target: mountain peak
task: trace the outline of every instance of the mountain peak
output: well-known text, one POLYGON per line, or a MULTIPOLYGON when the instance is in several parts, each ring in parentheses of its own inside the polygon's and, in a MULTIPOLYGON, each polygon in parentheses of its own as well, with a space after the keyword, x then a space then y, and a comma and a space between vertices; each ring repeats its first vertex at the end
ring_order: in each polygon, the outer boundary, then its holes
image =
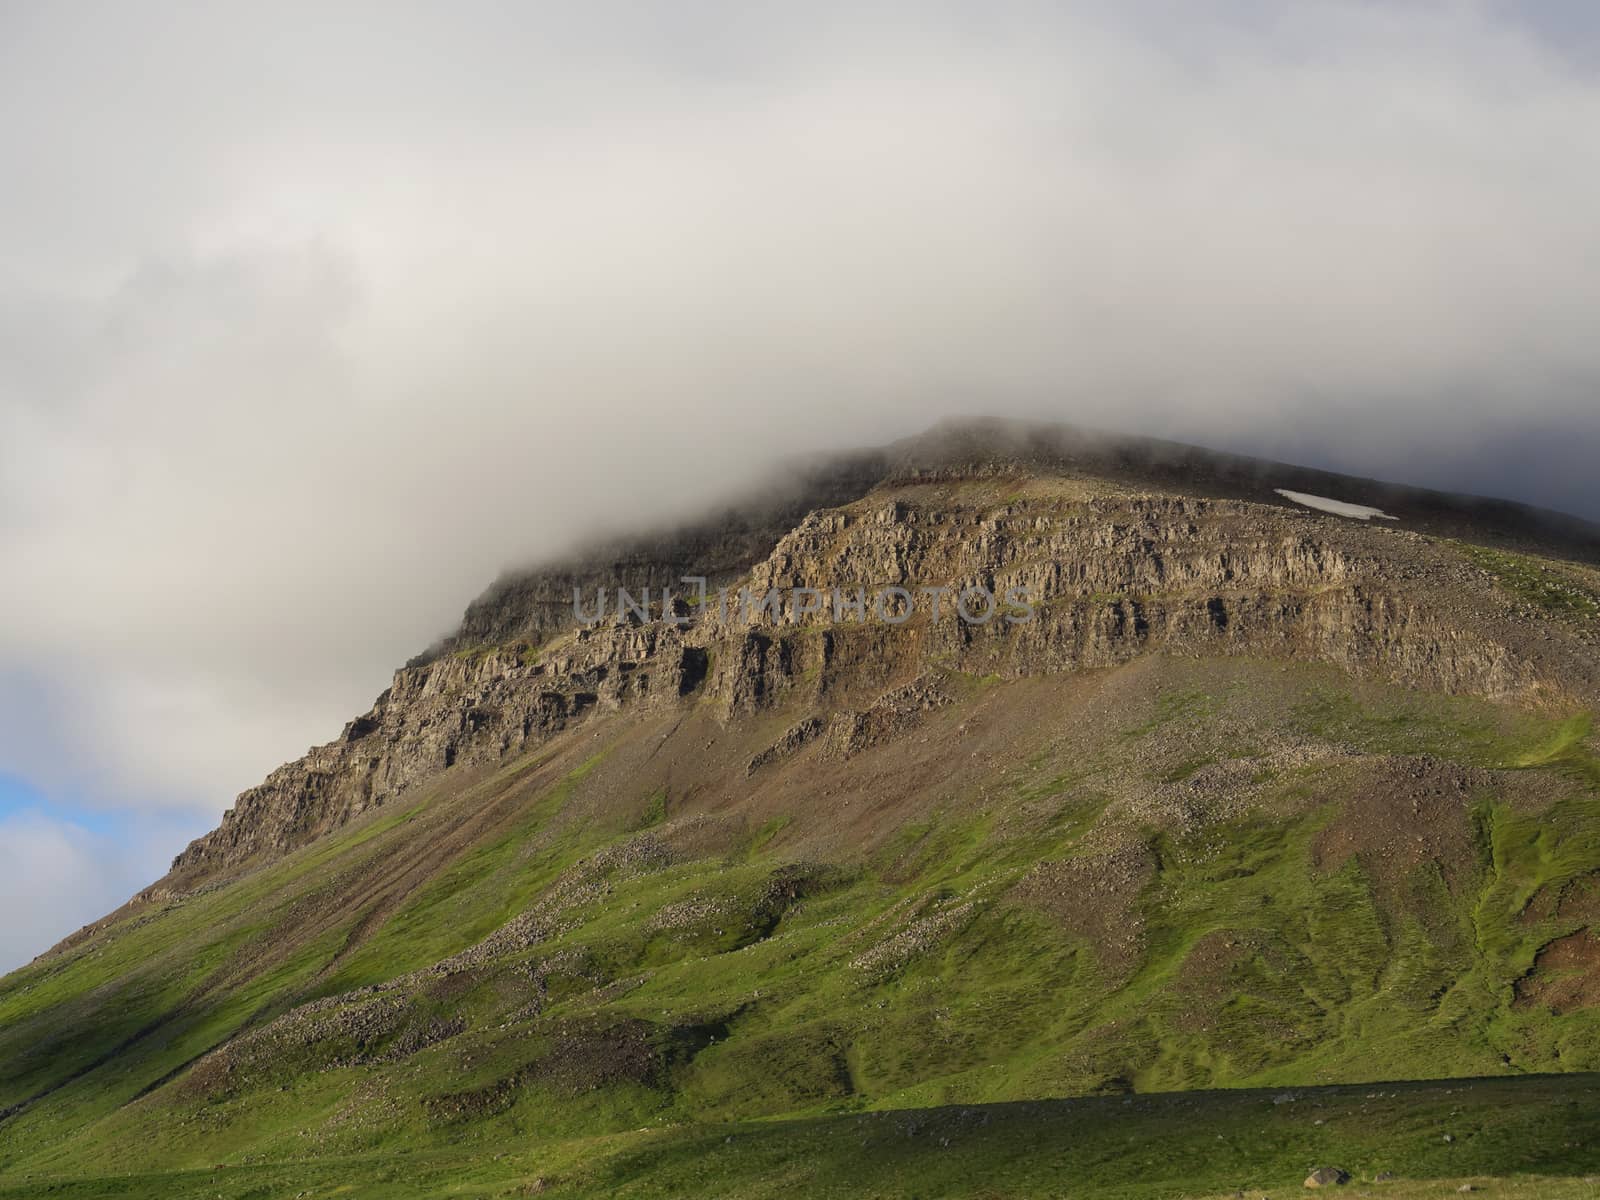
MULTIPOLYGON (((1556 1129, 1569 1093, 1481 1080, 1600 1061, 1591 925, 1600 918, 1600 772, 1590 722, 1600 696, 1600 583, 1589 530, 1527 510, 1080 430, 980 423, 796 471, 791 485, 687 527, 507 576, 474 604, 456 635, 400 670, 369 712, 250 791, 147 892, 0 984, 0 1060, 20 1063, 0 1118, 12 1161, 33 1165, 119 1130, 107 1169, 209 1165, 233 1155, 278 1164, 402 1144, 423 1163, 452 1163, 483 1138, 566 1156, 559 1172, 508 1157, 481 1168, 501 1187, 603 1194, 657 1150, 738 1174, 730 1148, 797 1113, 854 1146, 883 1136, 858 1110, 887 1105, 956 1147, 973 1121, 1028 1121, 1038 1098, 1235 1087, 1264 1113, 1311 1084, 1473 1076, 1449 1101, 1495 1121, 1510 1097, 1556 1129)), ((1523 1143, 1533 1165, 1562 1162, 1559 1137, 1523 1143)), ((1333 1112, 1351 1092, 1301 1093, 1333 1112)), ((269 1176, 305 1191, 304 1166, 269 1176)))

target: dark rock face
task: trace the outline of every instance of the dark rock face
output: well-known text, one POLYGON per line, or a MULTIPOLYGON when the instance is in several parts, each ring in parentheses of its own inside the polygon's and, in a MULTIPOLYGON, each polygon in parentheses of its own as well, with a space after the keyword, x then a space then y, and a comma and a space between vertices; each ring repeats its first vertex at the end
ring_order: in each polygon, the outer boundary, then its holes
MULTIPOLYGON (((452 767, 493 764, 599 711, 708 698, 728 721, 801 697, 822 710, 748 765, 752 772, 820 737, 837 758, 906 731, 943 699, 921 682, 932 666, 1008 678, 1116 665, 1148 652, 1310 659, 1436 691, 1529 701, 1587 699, 1600 693, 1592 630, 1523 620, 1492 578, 1442 539, 1284 506, 1270 492, 1240 500, 1245 460, 1137 459, 1126 443, 1060 442, 979 452, 947 433, 937 445, 852 457, 810 475, 764 503, 676 535, 611 548, 587 560, 503 579, 470 607, 457 634, 396 673, 392 687, 340 735, 241 795, 218 829, 185 849, 160 887, 182 889, 213 873, 289 852, 452 767), (904 587, 917 601, 901 625, 824 610, 800 616, 708 603, 665 620, 659 609, 577 628, 572 590, 661 588, 689 573, 760 597, 770 590, 904 587), (975 585, 997 596, 1022 588, 1031 599, 1030 620, 960 620, 953 597, 975 585), (923 587, 950 588, 936 619, 923 587), (848 699, 858 691, 876 698, 859 710, 848 699)), ((1586 562, 1593 533, 1584 526, 1565 549, 1586 562)), ((1278 474, 1304 484, 1292 467, 1278 474)))

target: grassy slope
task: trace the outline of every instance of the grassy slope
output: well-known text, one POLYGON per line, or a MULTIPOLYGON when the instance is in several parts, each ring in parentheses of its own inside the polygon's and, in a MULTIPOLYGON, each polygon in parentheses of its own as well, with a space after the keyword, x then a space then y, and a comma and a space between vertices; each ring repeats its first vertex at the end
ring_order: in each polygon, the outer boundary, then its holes
POLYGON ((644 1198, 712 1195, 747 1198, 971 1195, 998 1199, 1092 1194, 1109 1197, 1232 1195, 1235 1189, 1295 1189, 1316 1165, 1338 1165, 1351 1174, 1363 1194, 1400 1198, 1450 1195, 1465 1181, 1487 1197, 1592 1198, 1600 1189, 1592 1147, 1600 1137, 1600 1077, 1571 1076, 1275 1091, 1202 1092, 816 1116, 763 1122, 707 1123, 540 1144, 508 1143, 495 1155, 443 1148, 394 1151, 332 1161, 216 1167, 94 1180, 35 1180, 0 1187, 0 1197, 95 1198, 154 1194, 174 1200, 302 1195, 361 1198, 530 1195, 644 1198))
POLYGON ((937 757, 969 725, 1004 729, 948 769, 845 848, 829 832, 870 800, 771 817, 760 796, 826 778, 804 760, 741 799, 684 791, 650 772, 696 730, 587 728, 482 780, 459 779, 232 884, 121 925, 0 982, 0 1107, 24 1106, 0 1127, 0 1195, 50 1194, 40 1180, 63 1180, 61 1195, 379 1195, 494 1194, 542 1175, 576 1194, 772 1194, 781 1179, 819 1195, 866 1183, 886 1194, 1038 1194, 1066 1176, 1111 1194, 1154 1195, 1290 1183, 1320 1158, 1419 1177, 1596 1171, 1593 1080, 1520 1080, 1369 1101, 1367 1090, 1321 1095, 1325 1122, 1250 1094, 1013 1107, 1040 1097, 1595 1069, 1600 1063, 1600 1010, 1564 997, 1557 1014, 1528 980, 1559 990, 1571 968, 1535 969, 1540 950, 1600 919, 1600 793, 1583 718, 1524 714, 1353 684, 1334 672, 1284 664, 1158 662, 1106 674, 1116 718, 1085 696, 976 681, 915 753, 937 757), (449 976, 424 976, 385 993, 348 996, 471 947, 544 897, 539 936, 449 976), (326 1026, 270 1022, 303 1000, 344 995, 326 1026), (284 1030, 226 1059, 201 1057, 242 1030, 284 1030), (993 1104, 990 1126, 929 1108, 993 1104), (1373 802, 1415 819, 1376 829, 1373 802), (1430 1130, 1456 1121, 1456 1143, 1434 1143, 1430 1130))

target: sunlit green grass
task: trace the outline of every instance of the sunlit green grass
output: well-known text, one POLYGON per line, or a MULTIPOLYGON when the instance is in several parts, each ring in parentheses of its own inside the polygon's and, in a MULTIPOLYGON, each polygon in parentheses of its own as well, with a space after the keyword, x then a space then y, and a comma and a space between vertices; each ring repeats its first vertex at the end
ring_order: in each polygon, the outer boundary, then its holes
POLYGON ((1366 776, 1360 759, 1263 774, 1256 807, 1191 829, 1123 828, 1157 866, 1127 904, 1138 950, 1125 969, 1016 891, 1037 864, 1089 855, 1115 806, 1108 772, 1144 760, 1148 788, 1180 785, 1216 760, 1257 754, 1248 672, 1197 667, 1092 755, 1039 745, 984 805, 946 796, 854 861, 810 864, 802 897, 763 908, 775 872, 794 866, 781 821, 757 827, 719 853, 609 875, 534 945, 475 968, 454 991, 427 978, 399 993, 411 1027, 459 1014, 467 1030, 414 1053, 382 1061, 393 1040, 296 1048, 211 1090, 185 1084, 200 1055, 306 1001, 391 981, 472 947, 597 853, 661 829, 672 811, 666 793, 639 791, 631 815, 607 825, 566 819, 577 791, 609 769, 604 753, 562 767, 540 758, 515 762, 450 802, 495 816, 484 834, 401 897, 363 941, 348 943, 370 908, 341 912, 313 937, 288 937, 371 864, 425 851, 445 802, 433 797, 372 819, 225 886, 123 924, 0 982, 0 1108, 44 1096, 0 1125, 0 1195, 500 1195, 544 1175, 556 1195, 652 1195, 915 1194, 1036 1195, 1091 1179, 1096 1194, 1139 1196, 1292 1186, 1324 1153, 1348 1168, 1441 1179, 1527 1171, 1574 1179, 1582 1166, 1566 1144, 1595 1113, 1591 1080, 1511 1081, 1482 1089, 1454 1144, 1421 1136, 1464 1101, 1427 1089, 1378 1106, 1358 1091, 1326 1097, 1319 1127, 1303 1108, 1227 1094, 1147 1102, 1148 1093, 1563 1070, 1600 1066, 1600 1022, 1592 1009, 1555 1016, 1515 1005, 1513 988, 1543 945, 1582 926, 1541 899, 1600 868, 1600 806, 1587 718, 1340 685, 1329 672, 1287 676, 1299 699, 1276 717, 1282 730, 1370 755, 1423 754, 1550 785, 1550 802, 1530 809, 1489 788, 1469 799, 1473 841, 1451 882, 1430 866, 1380 881, 1355 858, 1318 866, 1314 848, 1366 776), (631 1074, 552 1070, 555 1057, 620 1031, 643 1047, 649 1065, 631 1074), (868 952, 888 937, 947 911, 953 915, 911 953, 878 962, 868 952), (999 1104, 980 1131, 947 1114, 906 1113, 999 1104), (1018 1105, 1099 1091, 1076 1107, 1018 1105), (1171 738, 1215 749, 1197 760, 1171 738), (40 1185, 40 1174, 101 1180, 40 1185), (662 912, 708 913, 673 924, 662 912))

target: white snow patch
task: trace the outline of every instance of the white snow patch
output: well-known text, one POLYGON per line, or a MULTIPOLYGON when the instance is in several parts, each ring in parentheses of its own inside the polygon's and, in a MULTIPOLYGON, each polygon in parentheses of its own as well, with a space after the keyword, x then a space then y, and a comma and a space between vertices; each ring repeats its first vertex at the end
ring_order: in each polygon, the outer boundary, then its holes
POLYGON ((1278 488, 1276 493, 1297 503, 1316 509, 1342 516, 1366 520, 1376 517, 1385 520, 1397 520, 1399 519, 1377 508, 1345 502, 1316 495, 1278 488))

